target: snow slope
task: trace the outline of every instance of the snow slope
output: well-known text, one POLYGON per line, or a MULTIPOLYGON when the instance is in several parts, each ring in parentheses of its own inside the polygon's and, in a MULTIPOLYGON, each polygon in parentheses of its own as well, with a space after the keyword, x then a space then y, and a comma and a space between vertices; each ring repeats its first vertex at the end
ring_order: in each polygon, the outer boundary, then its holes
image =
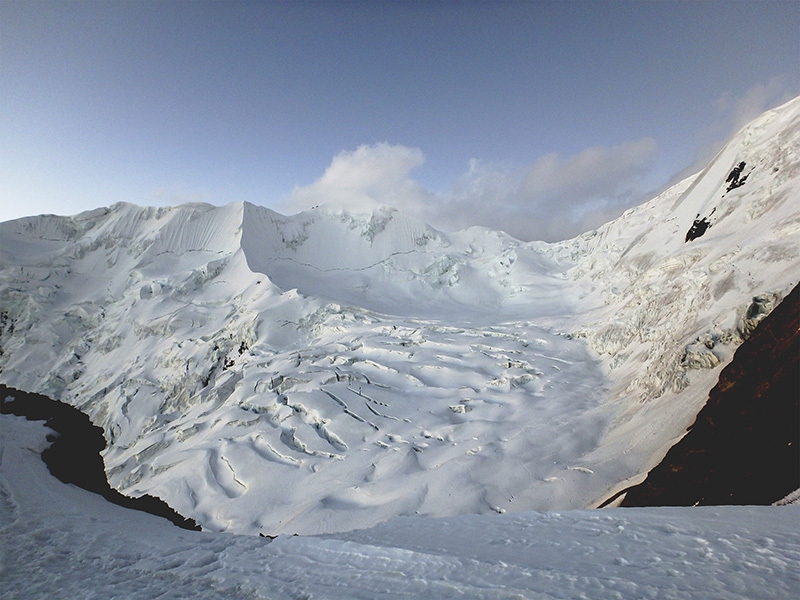
POLYGON ((762 116, 742 130, 702 172, 594 232, 557 244, 525 243, 479 227, 447 235, 387 208, 357 216, 328 206, 289 217, 244 202, 219 208, 199 204, 157 209, 121 204, 71 217, 40 216, 0 224, 0 382, 62 400, 83 409, 110 441, 104 457, 110 483, 127 495, 155 494, 208 529, 257 534, 338 532, 371 526, 398 515, 440 516, 591 507, 645 475, 691 423, 725 363, 759 318, 796 284, 800 235, 800 98, 762 116), (725 176, 738 161, 747 161, 745 185, 725 193, 725 176), (704 236, 686 243, 683 236, 698 213, 714 223, 704 236))
MULTIPOLYGON (((595 231, 558 245, 555 253, 574 257, 578 265, 569 272, 573 278, 591 281, 589 295, 603 297, 604 307, 582 314, 578 333, 600 354, 613 384, 611 395, 621 408, 599 453, 586 458, 593 461, 617 460, 633 452, 641 459, 643 437, 649 446, 663 448, 652 455, 647 468, 654 466, 694 419, 724 366, 730 361, 737 346, 748 337, 753 328, 800 281, 800 97, 765 114, 742 129, 697 176, 691 177, 649 202, 628 211, 623 216, 595 231), (685 243, 685 234, 695 217, 710 217, 712 226, 703 237, 685 243), (738 162, 745 161, 746 184, 727 192, 725 179, 738 162)), ((631 464, 632 480, 620 482, 615 491, 642 479, 641 464, 631 464)))
POLYGON ((612 599, 625 598, 763 600, 792 598, 800 583, 800 537, 796 529, 800 507, 732 507, 681 509, 617 509, 485 516, 471 515, 438 519, 398 518, 367 530, 313 537, 281 536, 274 540, 258 537, 182 530, 157 517, 111 505, 98 496, 59 482, 49 474, 37 454, 46 444, 43 424, 0 414, 0 589, 5 600, 96 598, 290 599, 471 598, 612 599))

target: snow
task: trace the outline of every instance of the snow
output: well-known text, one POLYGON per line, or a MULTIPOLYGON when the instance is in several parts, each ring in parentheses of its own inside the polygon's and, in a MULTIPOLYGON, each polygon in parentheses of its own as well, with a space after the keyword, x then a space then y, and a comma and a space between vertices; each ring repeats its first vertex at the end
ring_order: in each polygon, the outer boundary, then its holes
POLYGON ((110 444, 104 458, 111 485, 128 494, 156 494, 209 529, 265 534, 340 531, 371 525, 401 514, 437 515, 583 506, 586 484, 611 486, 618 478, 599 469, 591 479, 581 469, 581 455, 596 446, 611 413, 603 404, 604 376, 586 345, 529 320, 509 320, 514 312, 553 316, 571 304, 552 301, 571 284, 567 278, 542 269, 554 260, 501 234, 476 229, 455 242, 387 209, 378 220, 321 212, 289 218, 243 203, 219 209, 195 205, 157 211, 124 205, 62 222, 46 218, 8 223, 5 301, 15 315, 13 334, 4 336, 3 381, 23 389, 36 389, 79 406, 104 428, 110 444), (363 277, 375 294, 369 309, 340 303, 363 277), (296 231, 308 231, 340 247, 328 254, 296 244, 296 231), (519 302, 503 294, 512 265, 523 273, 513 283, 536 290, 519 302), (29 239, 29 229, 37 229, 39 244, 18 258, 16 239, 29 239), (398 301, 425 318, 385 313, 398 301), (283 281, 292 271, 304 286, 300 294, 283 281), (329 261, 338 256, 343 266, 332 275, 329 261), (309 295, 324 288, 327 299, 309 295), (295 271, 283 268, 289 256, 295 271))
POLYGON ((600 353, 612 383, 611 397, 619 400, 620 411, 598 452, 587 458, 587 462, 613 460, 632 451, 642 456, 641 437, 646 437, 650 448, 658 448, 644 464, 633 464, 615 491, 643 478, 692 422, 723 367, 757 321, 766 314, 759 305, 773 305, 799 283, 800 248, 800 97, 746 125, 719 153, 703 171, 596 231, 559 245, 555 253, 580 256, 570 275, 591 281, 589 295, 604 297, 605 306, 585 313, 578 334, 600 353), (685 244, 684 234, 697 215, 711 218, 712 226, 704 236, 685 244), (738 161, 745 161, 746 184, 726 192, 725 178, 738 161), (749 312, 757 315, 756 322, 748 322, 749 312))
POLYGON ((722 369, 763 311, 750 310, 750 304, 773 305, 798 283, 800 251, 800 97, 756 119, 729 142, 706 169, 596 231, 558 244, 526 243, 480 227, 447 235, 387 207, 359 215, 329 205, 288 217, 244 202, 219 208, 197 203, 158 209, 119 204, 71 217, 41 216, 0 223, 0 311, 5 315, 0 336, 0 382, 73 404, 103 428, 109 444, 103 455, 110 484, 128 495, 153 494, 210 530, 256 535, 333 533, 373 526, 400 515, 434 517, 590 508, 644 477, 692 422, 722 369), (747 184, 726 193, 725 176, 738 161, 746 161, 747 184), (697 215, 712 218, 706 235, 686 243, 685 233, 697 215))
POLYGON ((129 495, 154 494, 203 526, 203 533, 181 531, 154 517, 125 510, 51 478, 37 455, 45 443, 43 426, 10 416, 0 416, 0 578, 4 598, 71 597, 296 597, 787 598, 798 588, 798 506, 586 511, 644 477, 692 422, 723 367, 759 320, 797 284, 800 253, 800 108, 800 97, 745 126, 703 171, 593 232, 557 244, 527 243, 479 227, 447 235, 387 207, 362 215, 329 205, 288 217, 244 202, 219 208, 199 203, 160 209, 119 204, 70 217, 41 216, 0 223, 0 382, 67 402, 88 414, 109 441, 103 456, 110 485, 129 495), (726 176, 737 162, 746 161, 746 184, 726 192, 726 176), (703 236, 685 243, 685 233, 698 215, 713 223, 703 236))
POLYGON ((534 512, 490 516, 468 515, 441 518, 399 517, 369 529, 319 536, 280 536, 276 539, 180 529, 157 517, 121 508, 50 476, 37 453, 46 445, 44 424, 9 415, 0 415, 0 579, 3 599, 114 598, 329 598, 539 598, 780 599, 793 597, 800 584, 800 506, 582 510, 544 513, 534 512))

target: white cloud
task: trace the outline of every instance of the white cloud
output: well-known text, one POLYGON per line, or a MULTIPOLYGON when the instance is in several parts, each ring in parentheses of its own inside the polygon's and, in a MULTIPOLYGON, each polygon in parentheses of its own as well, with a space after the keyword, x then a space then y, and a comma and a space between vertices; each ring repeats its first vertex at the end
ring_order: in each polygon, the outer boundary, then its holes
POLYGON ((411 214, 418 213, 432 195, 417 182, 409 177, 410 171, 424 163, 424 157, 420 149, 383 143, 370 146, 364 144, 352 152, 342 152, 336 155, 322 177, 309 186, 295 188, 287 201, 285 208, 293 212, 307 209, 318 204, 330 204, 356 211, 367 212, 380 205, 389 205, 411 214))
POLYGON ((450 194, 433 194, 409 176, 410 172, 424 162, 423 153, 418 149, 381 143, 338 154, 320 179, 308 186, 295 188, 284 208, 292 212, 304 210, 319 204, 330 204, 357 211, 368 212, 380 205, 389 205, 445 231, 451 231, 475 225, 498 229, 524 240, 541 239, 550 241, 568 238, 600 225, 646 197, 641 181, 652 168, 658 149, 654 140, 647 138, 611 147, 591 147, 567 159, 551 153, 523 168, 502 168, 472 160, 466 173, 456 181, 450 194))
POLYGON ((513 170, 501 169, 471 161, 469 170, 457 184, 449 202, 441 204, 434 221, 448 220, 462 226, 478 224, 503 230, 523 240, 539 239, 551 241, 570 237, 598 226, 644 198, 643 180, 654 164, 658 149, 654 140, 647 138, 611 147, 593 147, 565 159, 555 154, 546 155, 525 168, 513 170))
POLYGON ((786 76, 775 76, 766 83, 759 83, 748 89, 743 96, 737 99, 733 99, 727 94, 719 98, 716 103, 723 116, 723 121, 728 120, 729 128, 725 133, 724 138, 729 138, 745 125, 767 110, 783 104, 796 96, 798 89, 790 90, 790 79, 786 76))

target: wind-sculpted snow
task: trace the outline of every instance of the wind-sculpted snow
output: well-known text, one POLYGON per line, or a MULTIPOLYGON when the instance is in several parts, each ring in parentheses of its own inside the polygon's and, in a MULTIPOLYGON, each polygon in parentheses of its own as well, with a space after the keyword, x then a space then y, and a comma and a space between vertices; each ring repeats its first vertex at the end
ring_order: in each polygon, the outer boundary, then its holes
POLYGON ((388 208, 355 215, 327 206, 289 217, 244 202, 219 208, 200 204, 158 209, 121 204, 71 217, 38 216, 0 224, 0 380, 10 386, 63 400, 83 410, 103 429, 110 445, 103 455, 110 483, 125 494, 155 494, 208 529, 267 534, 340 531, 372 525, 397 515, 445 515, 591 507, 647 472, 690 424, 734 349, 774 303, 796 284, 800 249, 800 100, 796 100, 748 125, 702 172, 595 232, 559 244, 525 243, 479 227, 447 235, 388 208), (745 184, 727 191, 726 175, 739 161, 747 161, 745 184), (686 243, 684 235, 696 217, 710 217, 711 227, 700 237, 686 243))

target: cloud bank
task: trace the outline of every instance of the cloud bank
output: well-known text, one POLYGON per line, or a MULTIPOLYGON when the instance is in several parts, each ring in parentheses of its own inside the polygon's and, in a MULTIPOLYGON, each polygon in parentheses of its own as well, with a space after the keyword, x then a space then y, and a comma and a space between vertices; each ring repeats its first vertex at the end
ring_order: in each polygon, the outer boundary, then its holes
POLYGON ((323 204, 338 206, 355 211, 369 212, 379 205, 389 205, 445 231, 452 231, 476 225, 502 230, 519 239, 554 241, 572 237, 602 224, 646 198, 642 182, 653 166, 658 150, 655 140, 645 139, 610 147, 592 147, 570 157, 549 154, 522 168, 506 168, 471 160, 467 170, 455 183, 450 193, 434 194, 411 177, 411 172, 425 161, 420 149, 382 143, 338 154, 320 179, 308 186, 295 188, 282 209, 295 212, 323 204))
POLYGON ((658 150, 655 140, 646 139, 610 147, 591 147, 571 157, 563 158, 556 154, 549 154, 520 169, 502 169, 472 161, 469 170, 457 183, 449 200, 440 206, 441 214, 462 225, 477 224, 503 230, 520 239, 553 241, 572 237, 602 224, 644 198, 643 180, 653 167, 658 150))
POLYGON ((322 204, 334 205, 356 212, 368 212, 381 205, 393 206, 409 214, 418 216, 425 210, 425 206, 436 202, 436 197, 408 176, 410 172, 424 163, 424 157, 420 149, 381 143, 371 146, 363 145, 351 152, 342 152, 335 156, 322 177, 309 186, 295 188, 288 201, 286 208, 292 211, 300 211, 322 204))
POLYGON ((796 82, 793 82, 788 75, 775 76, 765 83, 759 83, 752 86, 740 98, 734 98, 729 94, 725 94, 718 98, 715 103, 718 111, 727 118, 722 119, 723 126, 728 125, 723 135, 726 139, 732 136, 751 121, 770 108, 781 105, 795 97, 798 91, 796 82))

